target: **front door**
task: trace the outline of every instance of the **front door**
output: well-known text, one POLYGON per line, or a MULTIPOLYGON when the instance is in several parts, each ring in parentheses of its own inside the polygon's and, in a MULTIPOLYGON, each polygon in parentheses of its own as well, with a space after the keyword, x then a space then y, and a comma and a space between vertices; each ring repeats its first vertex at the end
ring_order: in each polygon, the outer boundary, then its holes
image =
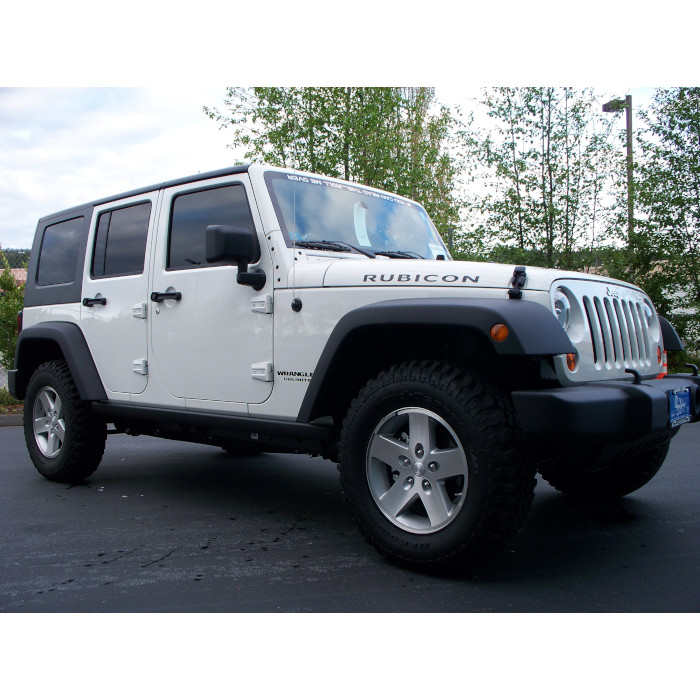
POLYGON ((272 390, 271 373, 259 370, 272 362, 273 319, 272 313, 259 313, 258 304, 253 305, 253 299, 272 293, 269 253, 262 234, 262 227, 247 175, 243 174, 210 182, 175 186, 164 191, 155 250, 152 290, 158 300, 150 302, 152 361, 167 392, 174 397, 185 398, 187 405, 196 408, 237 412, 245 411, 245 404, 265 402, 272 390), (268 285, 261 291, 237 284, 237 266, 208 263, 205 256, 205 231, 207 226, 216 225, 245 226, 257 232, 261 241, 262 259, 250 269, 263 268, 267 273, 268 285))

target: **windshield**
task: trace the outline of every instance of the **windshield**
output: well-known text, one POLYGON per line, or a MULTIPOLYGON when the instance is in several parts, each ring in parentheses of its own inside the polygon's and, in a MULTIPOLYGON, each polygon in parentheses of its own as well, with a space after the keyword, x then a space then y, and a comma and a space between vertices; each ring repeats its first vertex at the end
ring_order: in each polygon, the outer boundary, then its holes
MULTIPOLYGON (((387 193, 381 193, 347 183, 334 182, 318 178, 269 171, 265 176, 275 209, 288 245, 301 244, 307 249, 314 243, 341 243, 375 254, 389 253, 391 257, 421 257, 427 259, 436 259, 438 255, 450 260, 448 252, 424 209, 418 205, 387 193), (396 253, 410 254, 400 256, 396 253)), ((327 244, 324 249, 333 250, 327 244)))

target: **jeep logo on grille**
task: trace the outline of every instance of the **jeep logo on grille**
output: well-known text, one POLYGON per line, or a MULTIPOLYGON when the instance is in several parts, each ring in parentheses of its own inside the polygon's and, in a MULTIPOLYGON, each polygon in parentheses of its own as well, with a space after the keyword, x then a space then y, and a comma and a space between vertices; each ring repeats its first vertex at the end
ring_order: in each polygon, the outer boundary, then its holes
POLYGON ((614 298, 619 299, 620 297, 620 293, 618 290, 607 287, 607 295, 614 298))

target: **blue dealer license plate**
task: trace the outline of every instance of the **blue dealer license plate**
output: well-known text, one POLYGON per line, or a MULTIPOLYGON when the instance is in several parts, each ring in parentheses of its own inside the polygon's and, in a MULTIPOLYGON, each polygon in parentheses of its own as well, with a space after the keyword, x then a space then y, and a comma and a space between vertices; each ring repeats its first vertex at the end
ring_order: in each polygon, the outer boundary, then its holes
POLYGON ((676 389, 668 393, 669 399, 669 418, 671 427, 676 427, 691 420, 691 412, 690 389, 687 387, 683 389, 676 389))

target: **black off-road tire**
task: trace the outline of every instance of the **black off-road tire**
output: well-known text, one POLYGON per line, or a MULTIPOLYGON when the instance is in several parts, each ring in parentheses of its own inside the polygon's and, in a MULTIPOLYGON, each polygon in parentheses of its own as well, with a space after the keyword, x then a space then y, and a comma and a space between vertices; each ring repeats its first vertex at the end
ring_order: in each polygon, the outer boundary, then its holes
POLYGON ((594 451, 590 454, 577 450, 576 457, 568 457, 564 451, 559 452, 554 459, 548 461, 538 467, 540 474, 551 486, 565 494, 583 498, 606 499, 618 499, 641 488, 653 478, 662 466, 668 453, 671 438, 669 437, 653 447, 632 456, 620 458, 609 464, 601 464, 594 451))
POLYGON ((49 480, 68 483, 80 483, 96 470, 103 456, 106 440, 106 423, 93 415, 87 402, 81 400, 67 365, 62 361, 54 360, 42 364, 36 369, 29 382, 25 399, 24 432, 29 454, 37 470, 49 480))
POLYGON ((532 501, 535 484, 535 468, 526 461, 522 432, 509 394, 478 373, 453 364, 431 361, 416 361, 395 365, 368 382, 350 406, 341 431, 339 450, 339 471, 343 495, 363 535, 379 552, 401 565, 442 573, 455 572, 484 561, 512 540, 524 521, 532 501))

